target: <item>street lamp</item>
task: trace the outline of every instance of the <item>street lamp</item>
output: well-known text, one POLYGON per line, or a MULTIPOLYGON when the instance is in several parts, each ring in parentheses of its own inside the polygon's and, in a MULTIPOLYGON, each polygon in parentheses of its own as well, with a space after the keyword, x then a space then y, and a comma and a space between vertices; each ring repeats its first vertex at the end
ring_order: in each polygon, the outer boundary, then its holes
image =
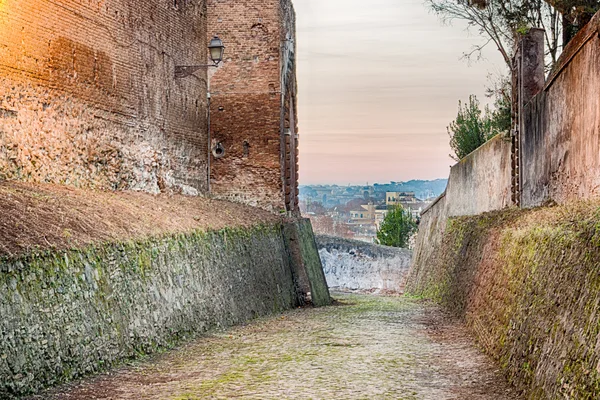
POLYGON ((218 67, 221 62, 222 62, 224 53, 225 47, 222 41, 219 37, 216 36, 212 38, 208 47, 213 64, 202 65, 186 66, 175 66, 175 78, 178 79, 187 77, 191 75, 195 72, 203 68, 218 67))
POLYGON ((223 59, 225 47, 222 41, 218 36, 214 36, 210 43, 208 47, 210 51, 210 56, 215 66, 219 66, 218 65, 223 59))

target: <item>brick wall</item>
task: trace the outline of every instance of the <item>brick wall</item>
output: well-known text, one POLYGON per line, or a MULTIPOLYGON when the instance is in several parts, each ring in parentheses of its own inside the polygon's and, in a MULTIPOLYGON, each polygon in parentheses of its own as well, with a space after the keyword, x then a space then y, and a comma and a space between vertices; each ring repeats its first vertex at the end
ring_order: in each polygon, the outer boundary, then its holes
POLYGON ((282 210, 293 211, 297 209, 297 153, 295 121, 295 65, 293 55, 295 51, 295 15, 290 0, 269 0, 251 1, 229 0, 208 0, 208 36, 218 35, 226 45, 225 61, 219 68, 210 72, 211 111, 211 148, 220 144, 224 150, 222 157, 211 156, 211 192, 218 196, 234 199, 278 211, 282 210))
POLYGON ((88 0, 33 1, 1 0, 0 5, 0 178, 17 179, 36 182, 51 182, 87 187, 142 190, 156 192, 169 188, 192 194, 207 190, 207 136, 206 71, 197 72, 193 77, 177 80, 173 78, 174 66, 206 63, 206 6, 204 0, 88 0))
POLYGON ((282 15, 280 22, 283 41, 281 65, 282 98, 282 115, 281 126, 283 134, 282 146, 285 146, 282 155, 282 166, 284 181, 284 193, 287 210, 299 214, 299 185, 298 130, 297 106, 296 57, 295 13, 291 0, 280 0, 280 4, 282 15))

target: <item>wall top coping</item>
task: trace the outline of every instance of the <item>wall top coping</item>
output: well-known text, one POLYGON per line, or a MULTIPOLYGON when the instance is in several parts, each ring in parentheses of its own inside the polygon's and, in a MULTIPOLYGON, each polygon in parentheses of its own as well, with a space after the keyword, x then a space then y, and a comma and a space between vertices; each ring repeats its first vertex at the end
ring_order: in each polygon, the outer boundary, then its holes
POLYGON ((422 211, 420 215, 422 216, 428 212, 435 206, 443 199, 446 197, 446 189, 441 195, 436 198, 431 204, 422 211))
POLYGON ((593 38, 600 33, 600 13, 598 11, 586 26, 576 34, 574 38, 570 41, 559 58, 555 66, 548 77, 544 86, 543 91, 548 91, 554 82, 561 74, 583 47, 593 38))

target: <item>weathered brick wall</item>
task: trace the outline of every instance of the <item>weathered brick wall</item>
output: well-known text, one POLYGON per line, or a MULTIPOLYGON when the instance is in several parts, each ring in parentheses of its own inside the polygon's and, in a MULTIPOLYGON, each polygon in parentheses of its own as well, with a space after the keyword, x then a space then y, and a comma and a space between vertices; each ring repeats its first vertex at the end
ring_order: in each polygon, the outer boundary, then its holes
MULTIPOLYGON (((290 188, 287 205, 285 194, 286 162, 285 155, 291 152, 290 159, 296 160, 296 143, 287 144, 285 137, 285 129, 296 120, 294 106, 291 115, 285 108, 285 104, 294 104, 291 95, 286 95, 287 88, 293 88, 295 93, 295 67, 288 42, 294 50, 295 25, 293 8, 290 1, 268 0, 253 1, 225 0, 208 0, 208 36, 218 35, 227 47, 224 63, 216 70, 210 72, 211 110, 211 148, 221 144, 224 150, 222 158, 211 157, 211 190, 215 195, 238 200, 270 209, 292 211, 294 204, 293 193, 290 188), (283 63, 289 59, 292 63, 283 63)), ((294 168, 288 175, 288 181, 297 180, 294 168)))
POLYGON ((169 188, 192 194, 207 190, 207 169, 206 72, 198 72, 195 77, 174 80, 174 65, 204 63, 206 58, 206 6, 204 0, 89 0, 33 1, 1 0, 0 5, 0 177, 37 182, 52 182, 88 187, 143 190, 153 192, 169 188))
POLYGON ((296 67, 296 21, 294 8, 290 0, 279 0, 282 14, 281 23, 282 40, 281 79, 282 95, 281 116, 281 129, 284 134, 282 141, 283 151, 281 156, 284 181, 285 204, 288 211, 300 214, 299 203, 299 160, 297 104, 296 98, 297 94, 296 67))

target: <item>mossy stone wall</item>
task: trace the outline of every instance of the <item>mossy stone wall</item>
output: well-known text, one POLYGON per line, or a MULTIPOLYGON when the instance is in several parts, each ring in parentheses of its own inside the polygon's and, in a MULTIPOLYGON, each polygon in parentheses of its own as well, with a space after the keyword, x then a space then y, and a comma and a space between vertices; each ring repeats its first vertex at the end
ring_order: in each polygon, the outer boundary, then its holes
POLYGON ((259 316, 297 306, 298 300, 281 224, 249 228, 175 235, 135 242, 105 244, 72 251, 52 251, 15 258, 0 260, 0 398, 29 393, 104 369, 120 361, 170 346, 179 341, 206 331, 210 328, 228 326, 259 316))
POLYGON ((309 219, 298 219, 287 223, 284 229, 284 235, 290 254, 290 260, 295 279, 298 285, 298 294, 301 299, 305 299, 307 292, 311 292, 310 301, 314 306, 319 307, 330 305, 332 301, 323 269, 311 223, 309 219))
POLYGON ((436 299, 465 320, 487 352, 498 361, 511 381, 530 399, 600 399, 600 226, 600 204, 594 202, 525 211, 513 209, 476 216, 450 219, 429 253, 437 253, 436 257, 416 257, 408 284, 408 291, 412 294, 436 299))

